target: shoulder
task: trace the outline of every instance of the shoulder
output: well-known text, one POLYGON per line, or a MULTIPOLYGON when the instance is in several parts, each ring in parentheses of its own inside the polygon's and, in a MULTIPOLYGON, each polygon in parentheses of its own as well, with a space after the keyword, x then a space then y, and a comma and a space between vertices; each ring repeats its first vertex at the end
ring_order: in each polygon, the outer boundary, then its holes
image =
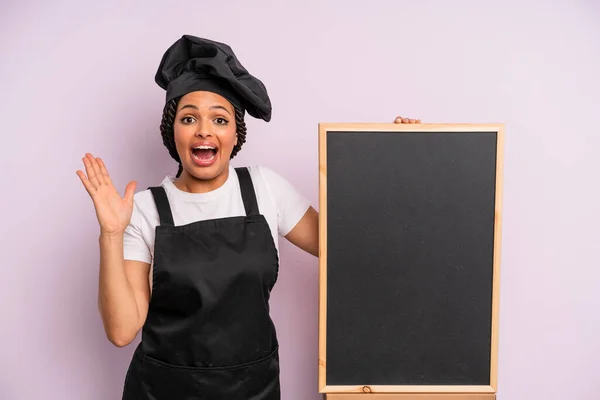
MULTIPOLYGON (((134 203, 139 206, 143 206, 147 204, 154 204, 153 194, 149 187, 147 189, 139 191, 134 194, 134 203)), ((151 185, 151 187, 162 187, 166 189, 167 195, 170 191, 168 186, 172 186, 173 178, 170 176, 165 176, 163 180, 159 184, 151 185)))
POLYGON ((152 193, 149 188, 145 190, 141 191, 134 194, 134 206, 138 211, 143 212, 148 210, 154 208, 154 201, 152 193))
POLYGON ((288 179, 272 169, 261 165, 255 165, 248 168, 253 179, 259 201, 264 196, 268 198, 277 216, 278 233, 282 236, 287 235, 297 224, 309 208, 310 204, 307 198, 300 193, 291 183, 288 179))
POLYGON ((302 195, 286 177, 270 168, 262 165, 254 165, 246 168, 248 168, 252 177, 258 195, 261 196, 261 192, 266 192, 274 201, 280 211, 292 208, 301 210, 305 209, 308 203, 307 199, 302 195))
POLYGON ((152 194, 149 188, 144 190, 136 192, 134 195, 134 203, 137 204, 144 204, 152 200, 152 194))
POLYGON ((262 192, 271 197, 278 203, 283 201, 287 201, 288 197, 292 197, 296 194, 296 189, 287 177, 271 168, 263 165, 253 165, 247 166, 253 181, 256 190, 259 194, 262 192))
MULTIPOLYGON (((154 223, 158 217, 158 212, 156 208, 156 204, 152 193, 149 187, 148 189, 142 190, 135 193, 133 198, 134 206, 133 214, 132 218, 136 217, 139 224, 142 220, 154 223)), ((160 186, 165 186, 167 181, 171 178, 167 176, 163 180, 159 185, 152 185, 157 187, 160 186)), ((167 189, 167 196, 169 195, 169 191, 167 189)))
POLYGON ((246 167, 249 171, 253 181, 256 181, 264 183, 269 187, 285 185, 289 185, 288 180, 281 174, 277 172, 269 167, 262 165, 257 164, 255 165, 251 165, 246 167))

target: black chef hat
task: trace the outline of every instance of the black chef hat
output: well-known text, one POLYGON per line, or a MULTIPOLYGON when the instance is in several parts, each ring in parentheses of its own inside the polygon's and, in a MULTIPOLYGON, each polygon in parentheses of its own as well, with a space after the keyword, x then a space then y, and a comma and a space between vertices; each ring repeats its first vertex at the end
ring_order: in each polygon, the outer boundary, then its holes
POLYGON ((258 79, 250 74, 241 64, 230 47, 225 44, 189 35, 184 35, 166 50, 154 79, 161 88, 166 89, 166 102, 194 91, 204 90, 213 92, 223 96, 242 112, 247 111, 251 116, 262 119, 268 122, 271 118, 271 103, 265 85, 258 79))

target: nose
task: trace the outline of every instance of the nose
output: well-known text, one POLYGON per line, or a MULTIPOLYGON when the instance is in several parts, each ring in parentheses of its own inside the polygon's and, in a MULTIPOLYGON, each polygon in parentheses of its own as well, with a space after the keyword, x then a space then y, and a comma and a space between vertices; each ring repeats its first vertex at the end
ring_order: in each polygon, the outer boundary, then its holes
POLYGON ((198 125, 198 128, 196 132, 196 136, 199 137, 204 138, 213 136, 210 121, 203 121, 201 120, 198 125))

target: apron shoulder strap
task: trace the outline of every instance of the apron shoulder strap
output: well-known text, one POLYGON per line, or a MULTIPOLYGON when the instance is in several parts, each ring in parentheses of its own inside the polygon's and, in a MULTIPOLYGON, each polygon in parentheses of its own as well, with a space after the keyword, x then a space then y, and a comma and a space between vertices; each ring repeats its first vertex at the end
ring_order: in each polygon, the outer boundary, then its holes
POLYGON ((173 218, 169 202, 165 190, 162 186, 157 187, 151 187, 149 188, 154 198, 157 208, 160 220, 160 226, 174 226, 173 218))
POLYGON ((239 179, 241 194, 247 216, 254 215, 259 215, 259 210, 256 195, 253 184, 252 179, 248 170, 246 167, 239 167, 235 169, 239 179))

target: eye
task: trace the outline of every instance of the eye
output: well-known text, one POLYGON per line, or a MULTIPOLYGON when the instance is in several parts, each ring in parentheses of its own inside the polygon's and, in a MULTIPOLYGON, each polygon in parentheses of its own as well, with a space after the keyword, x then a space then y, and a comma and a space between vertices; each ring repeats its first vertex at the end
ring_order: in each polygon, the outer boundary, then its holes
POLYGON ((225 119, 221 117, 219 117, 214 120, 218 125, 227 125, 228 123, 229 122, 225 119))
POLYGON ((183 124, 187 125, 191 124, 195 122, 195 118, 188 116, 186 116, 180 119, 180 120, 183 124))

